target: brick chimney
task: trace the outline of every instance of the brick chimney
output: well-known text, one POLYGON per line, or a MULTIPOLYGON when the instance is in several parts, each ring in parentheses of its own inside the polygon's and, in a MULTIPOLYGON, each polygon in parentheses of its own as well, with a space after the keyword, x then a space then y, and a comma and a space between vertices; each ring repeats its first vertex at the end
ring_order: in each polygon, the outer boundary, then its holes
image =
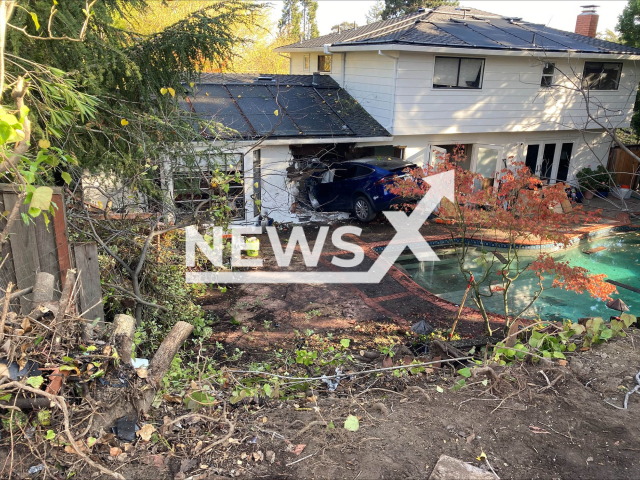
POLYGON ((595 38, 596 36, 599 17, 596 10, 600 6, 596 5, 588 5, 580 7, 584 10, 578 15, 575 28, 575 33, 595 38))

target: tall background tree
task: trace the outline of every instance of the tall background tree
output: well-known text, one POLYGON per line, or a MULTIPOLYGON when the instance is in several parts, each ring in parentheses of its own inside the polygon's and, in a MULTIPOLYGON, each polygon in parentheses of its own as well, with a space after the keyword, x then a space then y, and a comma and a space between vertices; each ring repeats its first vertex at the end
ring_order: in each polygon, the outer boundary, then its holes
POLYGON ((414 13, 421 7, 428 9, 444 5, 458 5, 459 1, 439 0, 384 0, 384 8, 381 14, 382 19, 386 19, 414 13))
POLYGON ((350 22, 344 21, 331 27, 331 32, 334 33, 339 33, 345 31, 354 29, 358 26, 356 22, 350 22))
POLYGON ((316 17, 318 5, 317 1, 307 0, 284 0, 283 5, 281 18, 278 24, 279 34, 291 41, 296 41, 305 40, 318 37, 319 33, 316 17))
MULTIPOLYGON (((632 47, 640 48, 640 0, 630 0, 619 17, 616 30, 621 32, 617 40, 632 47)), ((631 127, 636 138, 640 136, 640 92, 636 97, 634 108, 634 114, 631 121, 631 127)))
POLYGON ((385 7, 385 2, 382 0, 377 0, 374 5, 372 5, 365 16, 367 25, 382 20, 382 13, 385 7))

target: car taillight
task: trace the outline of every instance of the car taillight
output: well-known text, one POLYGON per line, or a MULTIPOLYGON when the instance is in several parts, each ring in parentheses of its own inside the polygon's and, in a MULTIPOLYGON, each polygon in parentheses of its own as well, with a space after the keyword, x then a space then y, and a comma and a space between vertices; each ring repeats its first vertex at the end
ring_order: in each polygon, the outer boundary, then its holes
POLYGON ((393 176, 391 177, 384 177, 375 182, 375 185, 389 185, 393 183, 397 177, 393 176))

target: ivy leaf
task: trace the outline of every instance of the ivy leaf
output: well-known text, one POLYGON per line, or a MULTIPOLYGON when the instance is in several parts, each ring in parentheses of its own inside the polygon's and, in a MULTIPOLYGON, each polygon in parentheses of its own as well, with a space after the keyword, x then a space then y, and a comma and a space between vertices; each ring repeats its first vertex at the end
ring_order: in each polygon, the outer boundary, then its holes
POLYGON ((170 93, 172 97, 175 97, 175 90, 172 88, 170 87, 167 89, 169 93, 170 93))
POLYGON ((67 172, 61 172, 61 176, 65 183, 70 184, 72 179, 71 175, 67 172))
POLYGON ((168 92, 167 88, 164 88, 164 87, 160 89, 160 93, 163 95, 166 95, 167 91, 168 92))
POLYGON ((345 347, 343 348, 348 348, 350 344, 350 339, 342 339, 340 342, 341 346, 345 347))
POLYGON ((46 439, 44 440, 51 440, 55 439, 56 434, 55 433, 53 430, 48 430, 44 438, 46 439))
POLYGON ((121 118, 121 122, 120 122, 122 126, 127 126, 129 124, 128 120, 127 120, 123 118, 122 120, 121 118))
POLYGON ((0 144, 3 144, 7 142, 11 136, 13 132, 13 130, 9 124, 7 122, 0 120, 0 144))
POLYGON ((50 141, 46 139, 40 139, 38 143, 39 147, 44 150, 49 149, 51 145, 50 146, 50 141))
POLYGON ((89 437, 88 439, 87 437, 87 445, 89 448, 93 446, 97 441, 97 439, 93 437, 89 437))
POLYGON ((30 209, 48 210, 51 202, 53 191, 51 187, 42 186, 37 188, 36 189, 32 196, 30 204, 30 209))
POLYGON ((264 390, 264 392, 267 397, 271 397, 272 395, 272 390, 270 385, 269 384, 265 384, 263 388, 264 390))
POLYGON ((470 368, 466 367, 468 368, 464 368, 457 371, 458 374, 466 378, 467 378, 471 377, 471 373, 470 368))
POLYGON ((39 389, 44 382, 44 378, 41 376, 35 376, 31 377, 27 377, 27 384, 32 387, 38 389, 39 389))
POLYGON ((613 334, 613 330, 609 329, 611 328, 605 328, 600 334, 600 338, 604 340, 607 340, 611 338, 613 334))
POLYGON ((359 430, 359 421, 357 417, 353 415, 349 415, 345 421, 344 426, 345 429, 349 431, 355 432, 355 431, 359 430))

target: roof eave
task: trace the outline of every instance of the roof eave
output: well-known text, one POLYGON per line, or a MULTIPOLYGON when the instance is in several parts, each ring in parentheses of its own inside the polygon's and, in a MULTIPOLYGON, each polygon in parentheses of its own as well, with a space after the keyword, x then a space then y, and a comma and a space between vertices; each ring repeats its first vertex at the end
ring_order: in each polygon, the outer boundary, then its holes
MULTIPOLYGON (((325 144, 348 143, 363 143, 386 142, 393 140, 393 136, 389 134, 384 136, 375 136, 327 137, 317 137, 305 136, 304 138, 296 137, 275 138, 269 137, 259 143, 262 146, 292 145, 313 144, 325 144)), ((248 138, 230 138, 228 139, 204 140, 203 141, 208 144, 212 143, 215 146, 222 146, 231 144, 239 146, 254 146, 261 138, 246 139, 248 138)))
MULTIPOLYGON (((412 51, 438 53, 451 53, 472 55, 513 56, 536 56, 540 54, 548 53, 553 54, 554 58, 558 58, 577 56, 584 58, 607 58, 635 60, 640 60, 640 53, 602 52, 598 53, 573 50, 569 51, 565 50, 521 49, 507 49, 483 47, 424 44, 418 44, 378 42, 376 43, 346 44, 331 44, 330 46, 332 53, 337 53, 355 51, 374 51, 378 50, 399 51, 412 51)), ((323 51, 320 47, 312 51, 323 51)), ((302 50, 295 50, 299 52, 302 50)))

